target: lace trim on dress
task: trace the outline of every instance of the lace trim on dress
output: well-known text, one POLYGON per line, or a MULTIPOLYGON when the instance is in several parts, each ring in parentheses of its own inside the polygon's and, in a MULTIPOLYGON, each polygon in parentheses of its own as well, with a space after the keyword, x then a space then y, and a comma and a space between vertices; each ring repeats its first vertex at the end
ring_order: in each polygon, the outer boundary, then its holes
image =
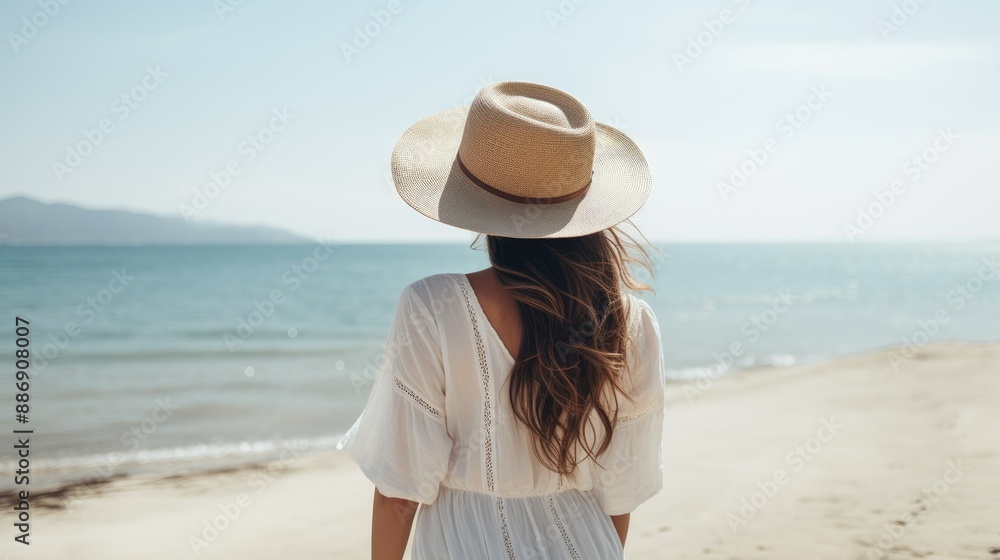
POLYGON ((498 496, 496 499, 496 506, 499 514, 503 538, 505 547, 509 560, 515 560, 515 556, 509 532, 505 514, 503 498, 498 496))
POLYGON ((620 425, 631 422, 648 414, 649 410, 647 410, 636 414, 618 417, 615 425, 620 425))
POLYGON ((394 378, 395 384, 398 389, 407 396, 419 406, 436 419, 441 420, 443 416, 440 411, 418 395, 407 385, 398 378, 394 378))
POLYGON ((464 299, 471 319, 484 391, 484 400, 483 415, 485 463, 487 489, 491 493, 495 491, 492 457, 492 423, 491 394, 492 390, 485 348, 469 293, 466 283, 462 282, 461 287, 464 299))
POLYGON ((555 505, 553 498, 550 495, 547 500, 552 517, 563 539, 568 551, 573 559, 580 560, 580 556, 573 545, 555 505))
MULTIPOLYGON (((492 446, 493 442, 492 433, 492 383, 483 340, 479 327, 475 309, 472 304, 470 291, 471 285, 467 276, 461 273, 460 286, 473 329, 484 395, 483 422, 486 484, 488 492, 495 493, 494 471, 492 457, 492 446)), ((497 496, 495 502, 498 514, 505 546, 509 560, 515 560, 514 550, 511 541, 504 508, 503 497, 497 496)))

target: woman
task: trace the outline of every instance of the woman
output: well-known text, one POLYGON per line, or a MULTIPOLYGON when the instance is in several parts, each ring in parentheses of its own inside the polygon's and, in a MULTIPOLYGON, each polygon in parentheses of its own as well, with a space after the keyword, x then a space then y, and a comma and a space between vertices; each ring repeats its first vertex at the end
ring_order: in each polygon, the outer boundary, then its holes
POLYGON ((631 276, 629 263, 650 264, 628 253, 635 240, 618 229, 648 198, 652 180, 640 150, 621 132, 594 121, 582 103, 562 91, 537 84, 506 82, 485 87, 468 106, 422 119, 405 132, 393 151, 392 172, 399 194, 415 210, 442 223, 485 234, 491 267, 472 274, 438 273, 407 285, 399 299, 382 363, 366 408, 338 445, 356 461, 375 486, 372 527, 372 558, 401 559, 416 515, 412 554, 413 559, 622 559, 631 511, 662 489, 663 360, 658 323, 648 305, 624 289, 649 289, 631 276))

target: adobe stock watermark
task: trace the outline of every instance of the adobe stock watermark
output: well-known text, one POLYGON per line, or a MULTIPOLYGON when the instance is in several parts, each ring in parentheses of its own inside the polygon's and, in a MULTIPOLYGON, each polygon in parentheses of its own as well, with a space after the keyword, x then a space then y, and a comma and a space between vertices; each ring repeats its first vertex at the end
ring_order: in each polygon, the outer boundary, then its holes
POLYGON ((66 321, 61 330, 47 333, 48 342, 41 343, 41 347, 33 353, 33 371, 41 372, 67 348, 72 341, 83 333, 83 328, 90 324, 135 280, 137 276, 129 275, 123 267, 118 270, 111 270, 111 276, 106 285, 91 296, 86 297, 76 308, 76 314, 79 319, 66 321))
MULTIPOLYGON (((698 379, 693 383, 686 383, 682 391, 689 403, 712 387, 715 381, 728 371, 736 361, 747 353, 747 349, 742 339, 732 341, 724 351, 712 353, 716 363, 699 371, 698 379)), ((741 325, 740 332, 750 343, 754 343, 770 330, 795 302, 790 289, 786 288, 776 291, 776 296, 770 305, 760 312, 753 315, 741 325)))
POLYGON ((225 17, 236 11, 236 9, 243 5, 245 0, 213 0, 212 7, 220 21, 224 21, 225 17))
MULTIPOLYGON (((421 500, 434 501, 442 490, 441 482, 446 476, 446 468, 439 467, 421 470, 419 474, 420 480, 414 491, 421 500)), ((480 427, 474 431, 468 441, 456 442, 452 450, 453 456, 458 457, 460 461, 465 460, 469 457, 477 457, 485 445, 490 445, 490 440, 484 428, 480 427)), ((411 522, 419 507, 414 501, 405 499, 401 501, 393 500, 392 508, 399 523, 405 525, 411 522)), ((512 414, 501 408, 496 411, 495 423, 500 425, 513 420, 512 414)), ((343 449, 339 443, 336 449, 341 450, 343 449)))
POLYGON ((893 4, 891 12, 887 17, 879 19, 877 23, 878 29, 884 40, 888 41, 891 35, 897 32, 904 26, 920 11, 926 0, 903 0, 902 2, 893 4))
MULTIPOLYGON (((361 370, 355 370, 349 375, 349 379, 357 395, 362 395, 367 388, 371 386, 378 377, 385 372, 385 368, 393 362, 393 356, 409 348, 413 341, 411 336, 404 335, 399 336, 387 337, 385 344, 374 360, 366 359, 361 370)), ((450 288, 445 288, 432 295, 429 308, 430 313, 416 313, 407 319, 414 331, 419 332, 437 328, 431 317, 449 306, 456 305, 460 296, 457 290, 450 288)), ((409 310, 397 309, 396 313, 409 313, 409 310)))
MULTIPOLYGON (((953 319, 947 307, 943 306, 935 311, 932 317, 918 321, 916 330, 901 339, 899 348, 886 353, 886 357, 894 373, 898 373, 903 366, 909 363, 919 354, 921 350, 933 341, 953 319)), ((1000 254, 982 258, 982 265, 963 282, 953 287, 946 296, 946 302, 951 305, 952 310, 957 312, 965 308, 982 290, 986 283, 1000 280, 1000 254)))
MULTIPOLYGON (((907 186, 903 179, 897 177, 884 189, 877 189, 871 193, 874 200, 865 206, 857 208, 857 217, 851 222, 843 223, 843 232, 850 242, 854 242, 871 228, 907 191, 907 186)), ((950 126, 944 129, 937 129, 938 134, 924 149, 910 157, 903 166, 901 170, 902 175, 909 179, 910 185, 918 182, 933 165, 940 160, 941 156, 952 148, 960 136, 950 126)))
POLYGON ((683 72, 686 66, 690 65, 705 53, 725 31, 732 24, 737 20, 739 13, 746 10, 751 5, 751 0, 732 0, 732 4, 738 5, 739 11, 735 11, 729 8, 724 8, 714 17, 703 21, 703 29, 688 37, 684 49, 675 51, 672 56, 675 65, 678 71, 683 72))
MULTIPOLYGON (((64 509, 71 509, 77 502, 85 497, 91 490, 95 491, 101 486, 109 482, 115 477, 118 466, 126 460, 125 453, 136 452, 147 442, 148 438, 158 430, 160 425, 166 422, 180 406, 172 402, 169 396, 163 399, 156 398, 151 413, 122 433, 119 441, 124 450, 114 450, 106 454, 100 454, 101 459, 95 460, 93 464, 87 466, 88 476, 82 477, 80 483, 74 485, 72 491, 66 493, 63 505, 64 509)), ((83 465, 82 461, 72 463, 73 469, 83 465)))
POLYGON ((58 182, 63 182, 65 176, 78 168, 116 129, 115 117, 119 123, 129 118, 149 96, 152 91, 156 90, 169 75, 157 66, 146 66, 146 73, 138 84, 116 97, 110 106, 111 116, 101 118, 93 128, 86 128, 81 131, 82 138, 78 141, 66 146, 66 155, 60 160, 52 160, 51 168, 58 182))
MULTIPOLYGON (((542 197, 522 198, 518 203, 509 205, 510 210, 507 215, 511 225, 518 234, 523 234, 530 225, 540 218, 549 203, 542 197)), ((569 178, 569 171, 565 170, 551 180, 551 184, 563 187, 560 183, 569 178)), ((598 160, 609 147, 604 147, 599 145, 596 149, 594 160, 598 160)), ((622 129, 616 116, 611 122, 604 122, 608 125, 618 129, 622 129)))
POLYGON ((38 0, 37 4, 40 9, 28 17, 22 17, 19 32, 8 32, 8 41, 14 53, 19 53, 20 49, 39 34, 62 11, 62 6, 69 4, 71 0, 38 0))
MULTIPOLYGON (((737 165, 733 165, 728 180, 721 180, 716 183, 717 190, 724 204, 740 189, 743 188, 752 177, 770 161, 771 157, 779 151, 782 145, 777 136, 770 136, 763 141, 760 147, 751 148, 747 150, 747 157, 737 165)), ((809 121, 827 104, 834 94, 822 84, 818 86, 811 86, 809 94, 804 102, 791 111, 787 112, 775 122, 774 129, 784 140, 791 140, 802 127, 809 121)))
POLYGON ((579 7, 586 3, 587 0, 560 0, 554 9, 548 9, 544 14, 549 26, 553 31, 557 30, 559 26, 567 22, 572 16, 576 14, 579 7))
POLYGON ((567 527, 572 527, 582 521, 585 511, 576 500, 557 506, 555 498, 550 495, 546 499, 550 522, 545 523, 542 530, 537 532, 534 536, 534 541, 529 544, 525 560, 543 560, 558 556, 559 553, 553 554, 553 550, 567 550, 573 558, 580 558, 579 554, 568 535, 567 527))
POLYGON ((211 545, 229 528, 236 522, 243 512, 251 507, 254 502, 254 497, 263 494, 277 479, 279 475, 288 469, 288 465, 309 449, 309 442, 303 439, 284 443, 284 448, 276 459, 250 472, 246 482, 253 492, 240 492, 229 501, 217 504, 218 512, 209 519, 203 519, 201 534, 189 536, 188 542, 194 555, 198 556, 211 545))
POLYGON ((124 446, 130 447, 133 450, 137 450, 150 436, 156 432, 160 424, 164 423, 172 415, 174 411, 178 410, 179 406, 171 402, 169 395, 164 400, 156 399, 153 412, 139 423, 131 427, 121 434, 120 442, 124 446))
MULTIPOLYGON (((418 165, 426 159, 433 156, 439 150, 443 148, 440 142, 421 139, 407 154, 407 165, 418 165)), ((496 82, 492 75, 480 76, 476 79, 476 86, 463 98, 456 98, 449 110, 459 110, 470 105, 481 89, 496 82)), ((383 179, 389 196, 396 197, 396 191, 391 169, 383 171, 383 179)))
POLYGON ((741 498, 737 510, 726 515, 726 519, 731 532, 735 533, 744 527, 776 496, 780 489, 790 483, 790 475, 800 471, 830 443, 843 427, 835 417, 821 419, 821 424, 814 436, 793 447, 785 456, 785 463, 788 468, 780 468, 775 470, 770 477, 757 483, 756 489, 746 496, 741 498))
POLYGON ((403 10, 403 6, 400 0, 390 0, 384 8, 371 11, 369 19, 363 25, 354 27, 354 36, 350 42, 342 41, 340 47, 345 60, 349 64, 381 34, 403 10))
MULTIPOLYGON (((574 526, 587 513, 575 500, 567 504, 557 504, 557 499, 550 495, 546 500, 548 519, 544 524, 540 523, 542 530, 534 532, 533 539, 526 543, 527 553, 525 559, 540 560, 552 558, 552 549, 566 551, 568 546, 569 553, 576 558, 580 557, 568 538, 566 528, 574 526)), ((637 464, 639 457, 627 454, 618 449, 613 452, 614 458, 610 458, 599 478, 599 484, 605 487, 612 487, 621 479, 627 480, 634 475, 631 468, 637 464)))
POLYGON ((651 250, 651 254, 649 259, 650 271, 643 267, 637 267, 633 275, 634 279, 642 283, 648 283, 654 281, 656 275, 673 257, 673 255, 665 252, 658 246, 654 245, 651 250))
POLYGON ((477 77, 476 84, 467 96, 455 102, 452 106, 453 110, 462 107, 470 106, 481 89, 496 82, 492 75, 488 75, 484 76, 481 75, 477 77))
POLYGON ((903 539, 920 515, 934 506, 948 493, 953 486, 962 480, 966 474, 966 468, 962 463, 961 459, 947 461, 944 473, 921 490, 913 499, 914 506, 911 510, 904 513, 891 523, 883 523, 882 532, 874 540, 873 544, 867 548, 865 556, 868 560, 879 560, 887 557, 887 553, 894 548, 903 539))
POLYGON ((280 288, 275 288, 265 298, 252 301, 253 310, 246 315, 238 318, 233 332, 227 331, 222 334, 223 341, 230 353, 235 353, 238 347, 245 343, 265 321, 271 317, 279 307, 285 303, 287 294, 296 292, 306 280, 310 278, 331 255, 335 246, 332 242, 322 242, 313 248, 312 252, 297 263, 285 270, 281 277, 281 284, 287 286, 288 292, 280 288))
POLYGON ((209 180, 200 188, 192 189, 192 197, 189 204, 180 204, 178 208, 180 213, 188 223, 195 218, 211 204, 231 183, 233 179, 244 171, 244 166, 257 158, 294 119, 295 115, 289 113, 287 107, 272 109, 272 115, 267 125, 262 127, 239 143, 237 147, 237 157, 232 158, 219 169, 210 171, 208 175, 209 180))

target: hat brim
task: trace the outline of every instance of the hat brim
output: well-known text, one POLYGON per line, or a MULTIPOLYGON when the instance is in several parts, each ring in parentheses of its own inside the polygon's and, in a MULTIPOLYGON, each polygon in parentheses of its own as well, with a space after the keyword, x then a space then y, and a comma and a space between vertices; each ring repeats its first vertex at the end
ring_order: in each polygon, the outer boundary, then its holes
POLYGON ((411 126, 398 141, 392 153, 391 172, 398 193, 408 205, 429 218, 461 229, 504 237, 525 238, 548 238, 577 237, 597 232, 621 223, 638 211, 650 194, 652 182, 647 162, 636 144, 622 132, 608 125, 596 123, 596 142, 591 185, 583 195, 567 201, 555 203, 519 203, 493 194, 476 185, 458 166, 456 159, 469 107, 459 107, 429 116, 411 126))

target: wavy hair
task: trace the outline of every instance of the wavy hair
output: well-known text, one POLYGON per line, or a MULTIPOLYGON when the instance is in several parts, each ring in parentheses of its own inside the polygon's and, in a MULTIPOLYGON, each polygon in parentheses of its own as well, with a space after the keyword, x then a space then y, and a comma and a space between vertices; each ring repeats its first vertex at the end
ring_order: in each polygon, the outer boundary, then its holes
POLYGON ((531 432, 535 455, 549 469, 568 476, 585 457, 597 459, 609 446, 618 414, 618 393, 623 394, 620 379, 625 366, 629 310, 623 289, 651 290, 650 286, 636 279, 630 265, 637 263, 652 275, 649 252, 618 225, 593 234, 568 238, 511 238, 486 235, 487 253, 501 283, 516 302, 522 327, 522 339, 509 382, 509 395, 515 417, 531 432), (595 442, 594 416, 604 428, 603 438, 595 442), (609 402, 607 392, 614 394, 609 402))

